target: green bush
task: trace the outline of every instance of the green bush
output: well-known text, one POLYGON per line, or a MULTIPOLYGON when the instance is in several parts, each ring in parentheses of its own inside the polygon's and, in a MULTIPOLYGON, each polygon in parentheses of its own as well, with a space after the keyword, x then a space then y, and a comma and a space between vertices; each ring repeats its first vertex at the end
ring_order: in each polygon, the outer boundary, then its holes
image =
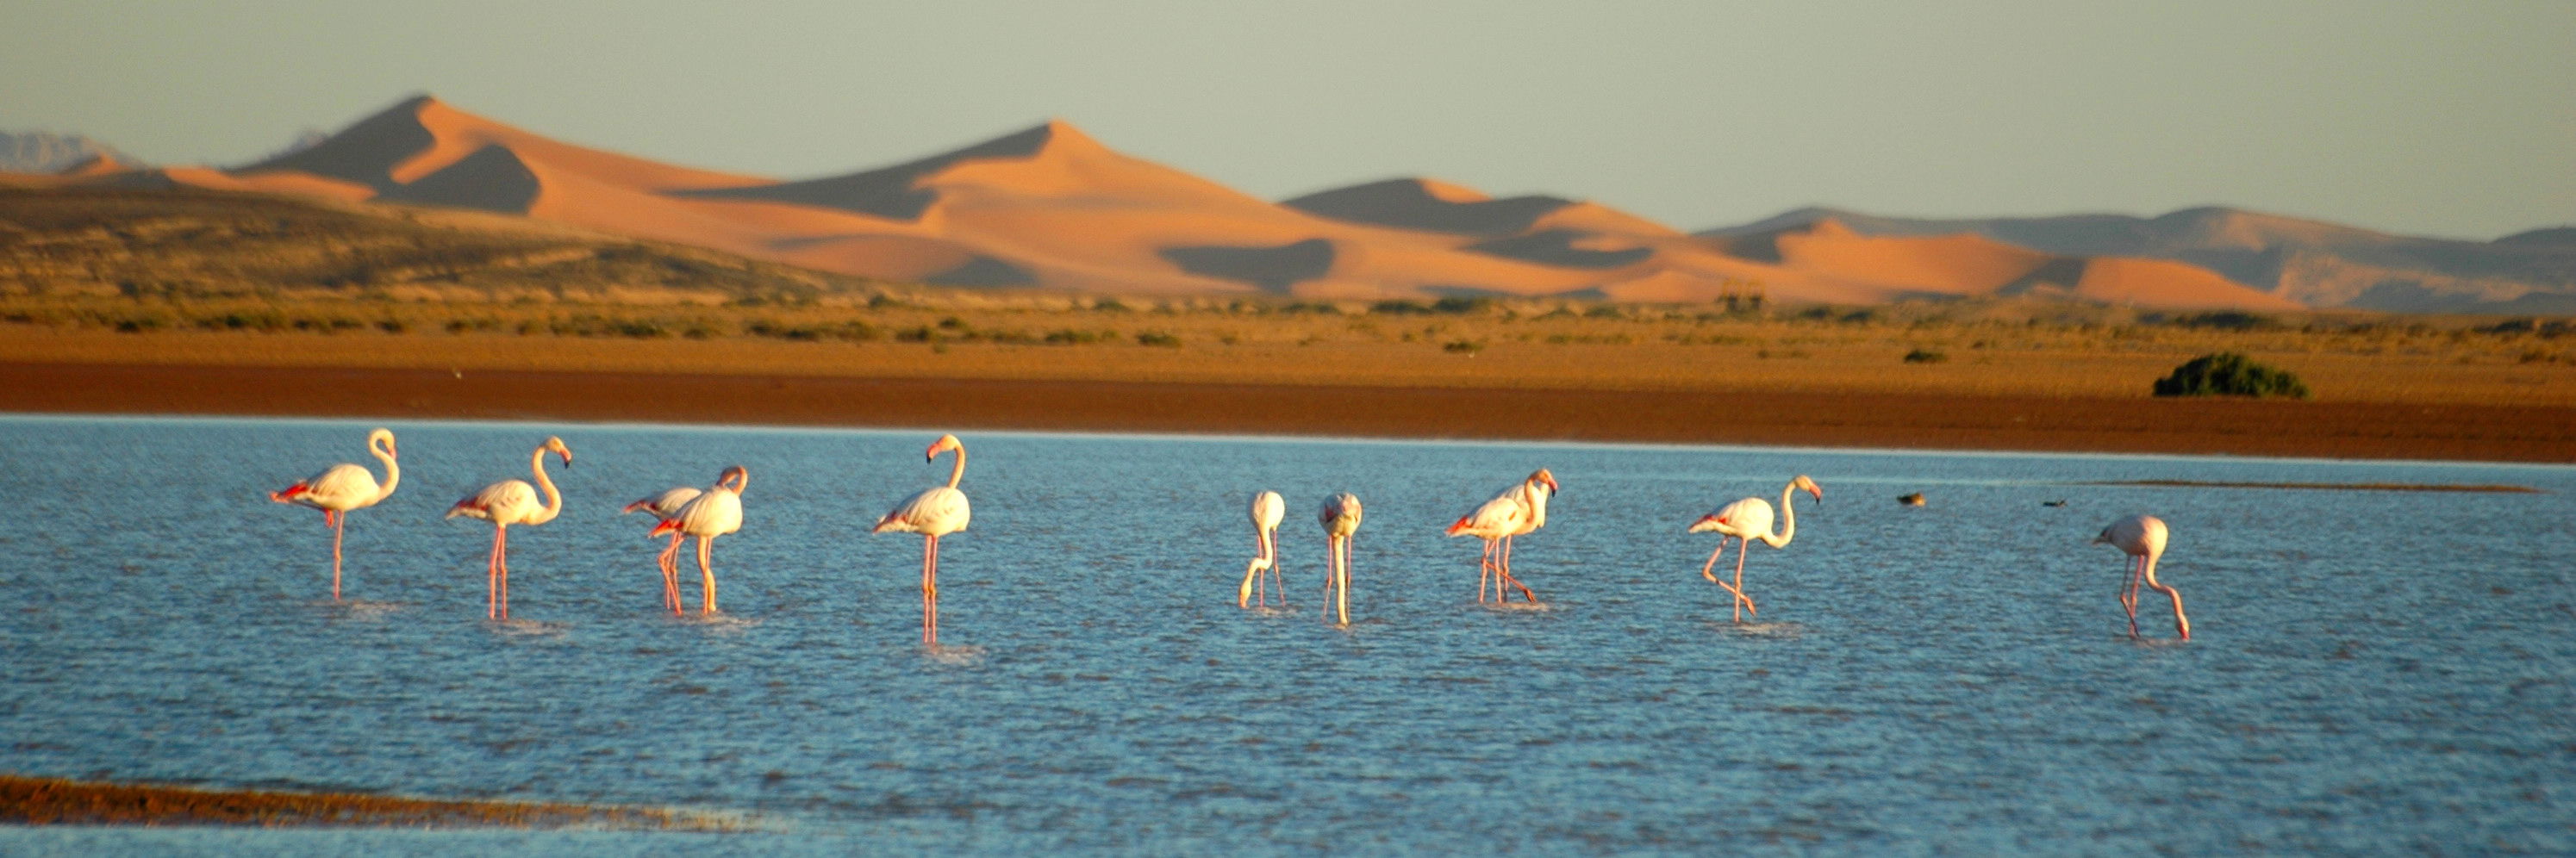
POLYGON ((1939 363, 1948 360, 1946 352, 1934 351, 1917 348, 1910 351, 1902 357, 1905 363, 1939 363))
POLYGON ((2203 396, 2214 395, 2259 397, 2282 396, 2304 399, 2310 395, 2309 390, 2295 375, 2257 363, 2240 353, 2223 352, 2200 356, 2178 367, 2169 376, 2154 383, 2153 390, 2155 396, 2203 396))

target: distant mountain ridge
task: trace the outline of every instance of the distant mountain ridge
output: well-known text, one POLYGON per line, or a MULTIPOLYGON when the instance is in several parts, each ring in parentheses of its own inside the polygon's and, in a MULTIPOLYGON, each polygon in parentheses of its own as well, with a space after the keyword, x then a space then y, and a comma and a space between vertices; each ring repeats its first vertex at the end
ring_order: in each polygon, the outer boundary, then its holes
POLYGON ((0 175, 0 184, 38 188, 65 184, 248 191, 484 210, 884 280, 965 286, 1185 295, 1264 293, 1333 300, 1490 294, 1690 303, 1755 296, 1783 302, 1875 303, 1911 299, 2042 296, 2161 309, 2291 310, 2312 307, 2550 312, 2576 303, 2568 258, 2576 243, 2545 229, 2489 244, 2400 238, 2323 223, 2210 207, 2143 219, 2116 215, 1931 221, 1807 208, 1745 226, 1691 234, 1593 202, 1542 194, 1499 198, 1424 176, 1383 179, 1272 202, 1111 148, 1057 119, 924 158, 796 181, 691 168, 561 142, 418 96, 406 99, 324 137, 239 168, 138 168, 105 158, 73 173, 0 175))
POLYGON ((119 164, 135 164, 134 159, 104 143, 79 134, 59 134, 47 132, 0 132, 0 171, 43 174, 59 173, 100 159, 119 164))

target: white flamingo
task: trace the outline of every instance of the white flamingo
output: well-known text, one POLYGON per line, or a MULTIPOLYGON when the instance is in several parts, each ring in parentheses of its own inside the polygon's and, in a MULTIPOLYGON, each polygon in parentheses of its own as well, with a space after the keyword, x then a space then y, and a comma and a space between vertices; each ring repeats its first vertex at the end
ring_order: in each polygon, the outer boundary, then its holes
POLYGON ((495 535, 487 568, 487 618, 506 619, 508 615, 506 548, 507 528, 515 524, 540 525, 555 519, 562 509, 563 498, 541 464, 548 452, 558 454, 567 468, 572 466, 572 454, 560 438, 550 436, 537 446, 531 456, 530 466, 537 486, 516 479, 494 483, 459 501, 448 511, 445 517, 467 516, 492 522, 495 526, 495 535), (545 497, 542 505, 538 498, 538 487, 542 487, 545 497))
POLYGON ((1485 602, 1486 581, 1494 580, 1495 601, 1506 601, 1508 596, 1507 586, 1520 588, 1526 601, 1535 601, 1534 594, 1509 573, 1509 540, 1514 536, 1532 532, 1544 525, 1547 500, 1559 490, 1557 481, 1547 469, 1542 468, 1459 519, 1444 531, 1449 536, 1475 536, 1483 541, 1480 565, 1479 602, 1485 602))
MULTIPOLYGON (((1277 492, 1264 490, 1254 495, 1248 512, 1255 531, 1257 553, 1248 564, 1238 595, 1238 608, 1249 607, 1256 586, 1261 586, 1261 605, 1266 608, 1269 590, 1259 576, 1264 571, 1270 572, 1269 581, 1278 583, 1279 575, 1276 560, 1275 531, 1284 518, 1285 508, 1284 499, 1277 492)), ((1279 583, 1279 589, 1283 607, 1285 604, 1284 583, 1279 583)))
POLYGON ((1327 536, 1328 574, 1326 585, 1326 610, 1338 610, 1340 625, 1349 626, 1348 603, 1350 551, 1353 536, 1361 523, 1363 512, 1360 500, 1348 492, 1336 494, 1325 500, 1319 510, 1318 519, 1327 536))
POLYGON ((1690 526, 1689 533, 1713 531, 1721 533, 1721 541, 1703 569, 1703 576, 1733 594, 1735 598, 1735 620, 1740 623, 1748 610, 1758 616, 1758 608, 1742 588, 1742 569, 1751 540, 1756 539, 1776 549, 1784 548, 1793 540, 1796 528, 1794 510, 1791 499, 1795 491, 1806 490, 1820 503, 1822 490, 1806 475, 1798 475, 1784 488, 1780 504, 1785 529, 1776 535, 1770 532, 1774 517, 1771 505, 1757 497, 1739 500, 1701 518, 1690 526), (1714 576, 1711 571, 1725 547, 1724 537, 1736 537, 1739 548, 1734 584, 1730 585, 1714 576))
POLYGON ((368 433, 366 444, 368 451, 383 463, 386 469, 386 478, 380 487, 372 473, 357 464, 337 463, 311 477, 268 495, 272 501, 306 506, 323 510, 326 525, 333 530, 333 574, 332 593, 335 602, 341 600, 342 543, 346 512, 375 505, 388 497, 396 490, 401 477, 394 434, 389 429, 377 428, 368 433))
MULTIPOLYGON (((623 508, 620 513, 646 512, 654 516, 657 522, 652 534, 660 533, 660 524, 673 518, 683 506, 700 495, 703 491, 697 487, 684 486, 670 489, 656 495, 634 501, 623 508)), ((666 607, 676 615, 683 612, 683 605, 678 591, 676 557, 686 534, 674 534, 669 543, 657 556, 657 566, 663 575, 666 607)))
POLYGON ((906 499, 877 522, 872 533, 907 532, 924 534, 925 541, 922 583, 925 645, 937 647, 937 597, 936 576, 939 539, 945 535, 967 529, 972 514, 967 497, 958 487, 966 464, 966 450, 956 436, 948 434, 942 436, 925 451, 926 461, 934 461, 941 452, 952 451, 956 454, 948 483, 924 490, 906 499))
POLYGON ((741 495, 748 483, 747 468, 732 465, 724 470, 716 484, 685 504, 651 533, 656 536, 666 533, 674 534, 674 547, 681 536, 695 537, 697 561, 702 573, 701 613, 708 616, 717 613, 717 587, 710 563, 711 542, 715 537, 739 531, 742 521, 741 495))
POLYGON ((2127 579, 2120 592, 2120 600, 2128 614, 2131 637, 2139 637, 2136 621, 2138 589, 2141 582, 2167 596, 2172 603, 2179 637, 2187 641, 2190 637, 2190 628, 2179 591, 2158 581, 2156 575, 2156 565, 2167 544, 2169 531, 2164 521, 2151 515, 2139 515, 2118 520, 2104 529, 2092 542, 2112 544, 2131 558, 2127 579))

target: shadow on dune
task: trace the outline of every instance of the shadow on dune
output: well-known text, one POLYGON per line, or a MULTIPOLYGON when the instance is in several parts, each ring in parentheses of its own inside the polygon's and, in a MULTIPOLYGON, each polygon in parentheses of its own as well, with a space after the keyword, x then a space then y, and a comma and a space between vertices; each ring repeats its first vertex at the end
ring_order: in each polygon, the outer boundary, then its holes
POLYGON ((1425 181, 1405 177, 1320 192, 1287 200, 1282 205, 1326 218, 1377 225, 1479 236, 1510 236, 1526 230, 1541 217, 1572 204, 1571 200, 1545 196, 1529 196, 1460 202, 1435 196, 1425 181))
POLYGON ((1618 250, 1596 250, 1577 247, 1575 242, 1592 237, 1590 233, 1561 229, 1550 229, 1530 234, 1490 240, 1467 246, 1466 250, 1509 259, 1558 267, 1592 269, 1618 268, 1645 260, 1655 254, 1651 248, 1637 247, 1618 250))
POLYGON ((753 200, 833 208, 895 220, 916 221, 939 199, 937 191, 915 187, 918 181, 964 161, 986 159, 1025 159, 1040 154, 1056 135, 1054 123, 1048 123, 958 150, 894 166, 834 177, 769 185, 663 192, 672 197, 753 200))
POLYGON ((504 146, 492 143, 446 167, 412 182, 382 192, 381 199, 511 213, 526 213, 542 190, 538 177, 517 155, 504 146))
POLYGON ((277 170, 295 170, 366 185, 383 194, 395 192, 401 185, 390 176, 396 166, 436 145, 435 136, 419 119, 419 110, 433 99, 420 94, 367 118, 313 146, 227 171, 238 176, 277 170))
POLYGON ((1329 271, 1335 258, 1334 245, 1326 239, 1316 238, 1274 247, 1198 246, 1163 248, 1158 253, 1188 273, 1248 283, 1268 291, 1284 293, 1296 282, 1320 278, 1329 271))

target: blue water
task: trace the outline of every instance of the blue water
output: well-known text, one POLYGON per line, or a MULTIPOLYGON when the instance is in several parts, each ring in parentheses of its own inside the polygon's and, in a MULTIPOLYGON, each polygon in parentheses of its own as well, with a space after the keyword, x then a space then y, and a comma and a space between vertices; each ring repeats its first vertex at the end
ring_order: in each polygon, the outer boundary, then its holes
POLYGON ((2450 464, 966 433, 974 527, 942 542, 942 652, 918 644, 918 536, 867 534, 877 514, 948 473, 920 456, 937 433, 396 422, 406 472, 398 495, 350 517, 346 605, 329 602, 328 537, 317 512, 268 503, 263 495, 334 461, 363 462, 364 422, 0 418, 0 488, 18 525, 0 531, 1 771, 78 778, 683 807, 748 816, 754 834, 0 828, 0 852, 678 851, 1567 852, 1863 851, 2129 853, 2576 851, 2575 468, 2450 464), (744 530, 715 544, 724 616, 675 619, 662 612, 648 524, 619 505, 739 463, 751 469, 744 530), (525 470, 529 449, 552 433, 575 449, 560 520, 513 532, 513 622, 484 619, 486 524, 438 517, 459 496, 525 470), (1515 563, 1547 609, 1492 610, 1474 603, 1476 545, 1439 529, 1540 465, 1563 483, 1547 529, 1522 541, 1515 563), (1723 501, 1778 492, 1798 472, 1826 487, 1785 551, 1756 547, 1745 577, 1761 622, 1733 624, 1725 595, 1696 574, 1714 540, 1683 529, 1723 501), (2144 511, 2174 528, 2161 576, 2187 596, 2195 639, 2177 646, 2164 599, 2143 595, 2138 643, 2117 606, 2123 556, 2088 539, 2114 516, 2144 511), (1260 487, 1291 498, 1281 543, 1295 610, 1246 613, 1232 603, 1252 542, 1242 509, 1260 487), (1363 498, 1349 629, 1317 620, 1323 552, 1313 506, 1344 489, 1363 498), (2479 494, 2106 487, 2072 483, 2132 479, 2515 483, 2546 494, 2479 494))

